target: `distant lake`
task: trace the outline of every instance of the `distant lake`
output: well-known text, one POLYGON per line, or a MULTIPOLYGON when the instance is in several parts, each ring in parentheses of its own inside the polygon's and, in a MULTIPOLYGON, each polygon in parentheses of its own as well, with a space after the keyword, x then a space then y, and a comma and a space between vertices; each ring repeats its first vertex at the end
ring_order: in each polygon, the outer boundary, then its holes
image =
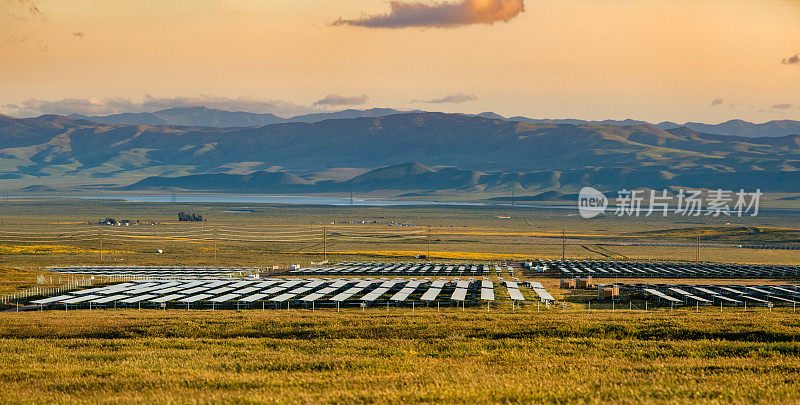
MULTIPOLYGON (((221 203, 251 203, 274 204, 307 205, 323 205, 346 206, 351 205, 350 199, 346 197, 314 196, 288 195, 258 195, 236 194, 180 194, 175 196, 176 202, 221 203)), ((483 206, 496 205, 477 202, 448 202, 426 201, 392 200, 368 199, 353 199, 352 205, 369 206, 427 205, 454 205, 483 206)), ((172 196, 168 195, 118 195, 96 196, 79 196, 70 197, 89 199, 118 199, 136 202, 156 202, 167 203, 172 202, 172 196)))
MULTIPOLYGON (((188 193, 175 195, 175 201, 179 203, 227 203, 313 205, 350 206, 351 202, 348 197, 288 195, 220 194, 188 193)), ((462 202, 369 199, 359 198, 352 201, 352 205, 357 206, 464 206, 487 207, 496 206, 511 207, 511 203, 462 202)), ((59 195, 37 196, 11 196, 7 198, 74 198, 98 200, 124 200, 134 202, 171 203, 173 197, 168 194, 143 194, 139 195, 110 194, 106 195, 59 195)), ((563 209, 575 209, 575 206, 553 205, 540 205, 522 204, 516 203, 516 207, 524 208, 563 209)))

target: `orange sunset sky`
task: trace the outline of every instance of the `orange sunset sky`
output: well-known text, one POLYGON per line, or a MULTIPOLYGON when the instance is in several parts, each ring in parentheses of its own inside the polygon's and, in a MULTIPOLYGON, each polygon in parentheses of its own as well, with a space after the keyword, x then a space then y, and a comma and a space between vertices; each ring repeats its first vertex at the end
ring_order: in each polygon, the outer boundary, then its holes
POLYGON ((759 122, 800 116, 800 0, 480 0, 410 3, 375 0, 40 0, 0 0, 0 114, 31 116, 49 112, 97 114, 153 110, 174 105, 206 104, 210 107, 270 112, 285 116, 322 110, 380 107, 474 113, 485 111, 541 118, 624 119, 718 122, 736 118, 759 122))

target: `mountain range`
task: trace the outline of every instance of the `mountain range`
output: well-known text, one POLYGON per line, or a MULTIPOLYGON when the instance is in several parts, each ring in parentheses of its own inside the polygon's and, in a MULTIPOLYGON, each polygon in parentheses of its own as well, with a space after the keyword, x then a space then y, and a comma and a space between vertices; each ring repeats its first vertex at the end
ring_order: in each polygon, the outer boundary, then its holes
POLYGON ((0 178, 6 187, 49 186, 56 187, 157 188, 161 187, 266 193, 275 192, 402 190, 447 190, 506 194, 511 188, 523 193, 554 191, 572 194, 585 184, 604 189, 676 186, 794 192, 800 189, 800 135, 758 138, 707 134, 681 127, 665 130, 649 124, 628 125, 547 123, 535 123, 457 114, 414 112, 384 116, 273 124, 254 127, 219 128, 202 126, 109 125, 89 120, 53 115, 22 119, 0 116, 0 178), (327 179, 319 174, 335 170, 363 174, 343 179, 327 179))
POLYGON ((386 116, 401 113, 417 113, 425 111, 402 111, 389 108, 377 108, 362 110, 350 109, 333 112, 317 113, 296 116, 286 119, 270 113, 234 112, 197 106, 191 107, 166 109, 154 112, 113 114, 104 116, 88 116, 77 114, 70 115, 71 118, 86 120, 107 124, 132 125, 151 125, 194 126, 227 128, 260 126, 281 123, 288 123, 297 122, 312 123, 330 119, 344 119, 386 116))
MULTIPOLYGON (((129 113, 100 116, 89 116, 74 114, 69 117, 108 124, 133 125, 164 125, 220 127, 246 127, 295 122, 314 123, 329 119, 343 119, 377 117, 407 113, 421 113, 426 111, 403 111, 390 108, 376 108, 363 110, 349 109, 335 112, 308 114, 287 118, 283 118, 273 114, 264 114, 245 112, 235 112, 201 107, 175 108, 143 113, 129 113)), ((701 133, 751 137, 800 135, 800 121, 780 120, 757 124, 741 120, 732 120, 717 124, 708 124, 692 122, 681 124, 667 121, 655 124, 637 120, 613 120, 591 121, 576 119, 534 119, 520 116, 505 117, 489 111, 476 115, 484 118, 535 123, 546 123, 580 125, 589 124, 622 126, 639 125, 652 125, 660 129, 666 130, 685 127, 701 133)))

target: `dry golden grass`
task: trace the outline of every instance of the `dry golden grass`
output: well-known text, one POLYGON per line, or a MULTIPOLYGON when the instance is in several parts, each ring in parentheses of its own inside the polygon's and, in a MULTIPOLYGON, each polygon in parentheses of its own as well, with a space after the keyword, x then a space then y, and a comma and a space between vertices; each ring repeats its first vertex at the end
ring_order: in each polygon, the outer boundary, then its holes
POLYGON ((677 312, 545 311, 538 313, 531 305, 518 312, 449 309, 438 314, 435 310, 357 311, 244 311, 84 311, 0 314, 0 360, 5 366, 0 373, 0 402, 66 402, 182 403, 213 402, 324 403, 486 403, 509 402, 585 403, 699 402, 704 403, 788 403, 800 400, 796 382, 800 374, 800 323, 791 312, 677 312))

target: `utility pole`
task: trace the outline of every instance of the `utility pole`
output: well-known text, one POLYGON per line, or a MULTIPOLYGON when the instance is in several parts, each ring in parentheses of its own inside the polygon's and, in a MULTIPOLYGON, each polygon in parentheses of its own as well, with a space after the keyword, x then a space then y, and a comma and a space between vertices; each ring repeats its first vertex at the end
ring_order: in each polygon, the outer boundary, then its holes
POLYGON ((431 226, 428 226, 427 245, 427 257, 426 255, 427 260, 430 260, 431 256, 430 255, 431 234, 431 226))
POLYGON ((326 228, 327 227, 323 226, 323 262, 326 262, 327 260, 327 253, 326 234, 326 228))
POLYGON ((562 229, 562 261, 566 260, 565 259, 565 247, 566 241, 565 230, 565 226, 563 226, 562 229))

